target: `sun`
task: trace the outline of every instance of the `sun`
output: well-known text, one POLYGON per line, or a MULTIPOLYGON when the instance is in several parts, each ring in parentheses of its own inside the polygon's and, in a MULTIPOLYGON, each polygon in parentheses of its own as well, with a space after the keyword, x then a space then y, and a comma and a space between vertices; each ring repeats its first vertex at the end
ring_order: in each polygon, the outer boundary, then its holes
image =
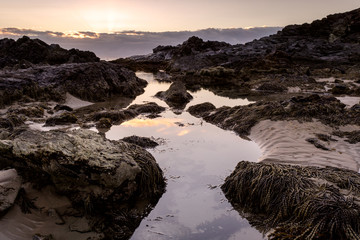
POLYGON ((93 10, 87 10, 83 12, 82 16, 84 20, 90 29, 91 31, 98 32, 106 32, 110 33, 116 31, 127 28, 126 21, 127 17, 126 14, 120 12, 115 10, 116 9, 101 9, 97 10, 91 9, 93 10))

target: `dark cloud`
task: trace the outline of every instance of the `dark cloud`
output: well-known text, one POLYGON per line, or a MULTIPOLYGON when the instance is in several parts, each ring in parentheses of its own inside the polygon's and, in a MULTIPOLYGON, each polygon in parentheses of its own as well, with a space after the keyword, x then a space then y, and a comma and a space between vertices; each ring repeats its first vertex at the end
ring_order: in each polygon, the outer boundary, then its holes
POLYGON ((152 49, 159 45, 178 45, 192 36, 197 36, 205 40, 223 41, 233 44, 245 43, 275 33, 282 29, 279 27, 259 27, 261 28, 241 29, 243 28, 221 29, 215 29, 213 28, 195 31, 149 32, 133 31, 126 31, 111 33, 97 33, 89 31, 76 32, 71 34, 67 33, 48 31, 40 31, 28 29, 8 28, 4 28, 0 29, 0 38, 8 37, 16 39, 24 35, 34 38, 38 38, 50 44, 55 43, 59 44, 65 48, 77 48, 83 50, 89 50, 95 52, 100 58, 108 60, 136 55, 152 53, 152 49))

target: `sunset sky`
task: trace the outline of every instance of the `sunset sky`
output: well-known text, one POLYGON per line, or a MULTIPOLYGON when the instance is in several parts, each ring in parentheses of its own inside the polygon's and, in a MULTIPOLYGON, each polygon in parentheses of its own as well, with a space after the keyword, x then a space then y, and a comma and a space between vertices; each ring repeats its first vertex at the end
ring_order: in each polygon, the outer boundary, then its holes
POLYGON ((360 7, 358 0, 266 0, 142 0, 63 0, 59 1, 39 0, 1 0, 0 15, 0 28, 6 28, 11 27, 23 29, 45 30, 66 32, 77 31, 87 31, 107 33, 126 30, 147 31, 169 31, 196 30, 208 28, 234 28, 254 26, 284 26, 289 24, 309 22, 332 13, 344 12, 360 7))

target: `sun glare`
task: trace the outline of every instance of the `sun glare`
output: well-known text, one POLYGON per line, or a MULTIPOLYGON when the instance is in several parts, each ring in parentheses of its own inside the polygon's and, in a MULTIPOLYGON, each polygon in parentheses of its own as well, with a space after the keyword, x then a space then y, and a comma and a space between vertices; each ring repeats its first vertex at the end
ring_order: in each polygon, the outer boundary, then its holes
POLYGON ((100 32, 106 32, 111 33, 118 30, 127 28, 128 27, 125 22, 126 18, 127 18, 125 14, 111 9, 107 9, 103 10, 99 9, 101 10, 88 10, 83 12, 82 16, 84 20, 89 27, 91 31, 100 32))

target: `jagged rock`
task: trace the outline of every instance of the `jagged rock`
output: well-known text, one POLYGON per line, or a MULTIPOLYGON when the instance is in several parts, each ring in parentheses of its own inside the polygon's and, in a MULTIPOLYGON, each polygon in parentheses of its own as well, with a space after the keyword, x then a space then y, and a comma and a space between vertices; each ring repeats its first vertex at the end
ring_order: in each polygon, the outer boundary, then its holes
POLYGON ((18 193, 21 187, 21 177, 16 173, 18 172, 14 169, 7 169, 9 170, 4 170, 0 171, 0 213, 2 213, 13 205, 17 196, 18 193))
POLYGON ((105 100, 115 96, 121 96, 133 98, 144 92, 143 88, 147 85, 147 82, 136 77, 134 72, 114 64, 103 62, 91 63, 65 64, 55 66, 36 66, 23 70, 0 70, 0 106, 12 103, 25 97, 29 97, 35 100, 47 101, 51 100, 58 101, 64 100, 67 92, 83 100, 95 102, 105 100))
POLYGON ((158 92, 155 96, 163 100, 171 107, 177 109, 184 109, 187 103, 191 101, 193 98, 190 93, 187 92, 185 85, 181 82, 177 81, 172 84, 171 85, 168 90, 160 92, 158 92))
POLYGON ((141 137, 133 135, 133 136, 126 137, 122 139, 124 141, 130 143, 135 144, 141 147, 146 148, 154 148, 159 145, 158 143, 149 138, 145 137, 141 137))
POLYGON ((14 66, 18 64, 20 68, 25 68, 30 67, 34 64, 43 63, 53 64, 72 63, 95 62, 99 62, 100 59, 93 53, 88 51, 82 51, 75 49, 67 50, 62 48, 56 44, 49 45, 42 41, 38 39, 31 39, 25 36, 16 40, 4 38, 0 40, 0 68, 7 66, 14 66))
POLYGON ((335 84, 335 85, 331 90, 332 94, 336 95, 345 94, 349 92, 349 88, 346 85, 342 84, 335 84))
POLYGON ((43 108, 40 106, 24 106, 26 107, 20 106, 13 106, 8 109, 8 113, 11 114, 19 114, 23 115, 27 117, 34 118, 40 118, 44 116, 44 108, 43 108))
POLYGON ((62 125, 72 124, 76 123, 78 119, 77 118, 74 114, 67 112, 62 113, 62 114, 50 117, 47 120, 46 118, 45 126, 49 126, 62 125))
POLYGON ((348 139, 344 140, 350 143, 353 144, 360 142, 360 131, 345 132, 339 131, 335 131, 333 134, 339 137, 344 138, 346 137, 348 139))

